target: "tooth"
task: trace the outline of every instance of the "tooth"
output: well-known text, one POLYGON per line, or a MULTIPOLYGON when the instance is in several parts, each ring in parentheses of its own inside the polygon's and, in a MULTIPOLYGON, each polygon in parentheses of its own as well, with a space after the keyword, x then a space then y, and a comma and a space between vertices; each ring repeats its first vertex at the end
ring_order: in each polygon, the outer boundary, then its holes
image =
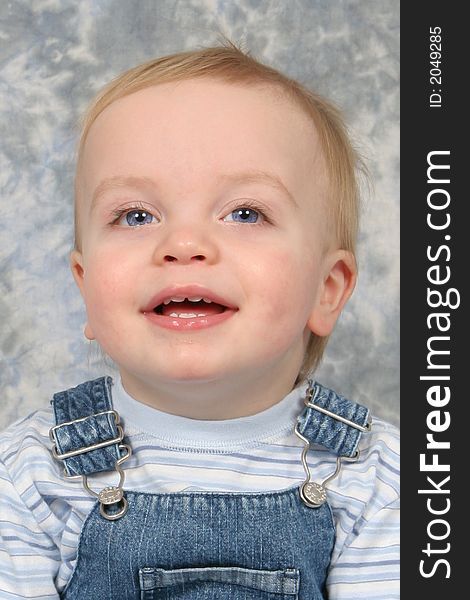
MULTIPOLYGON (((182 302, 187 298, 183 297, 175 296, 177 297, 172 297, 164 300, 162 304, 167 305, 171 302, 182 302)), ((188 300, 192 302, 199 302, 202 300, 206 303, 213 303, 211 302, 213 301, 208 298, 204 297, 187 297, 188 300)))
POLYGON ((194 313, 178 313, 172 312, 174 313, 170 313, 169 317, 186 318, 193 318, 197 316, 199 316, 194 313))
POLYGON ((168 305, 171 302, 182 302, 186 299, 183 297, 173 297, 166 299, 163 303, 164 305, 168 305))

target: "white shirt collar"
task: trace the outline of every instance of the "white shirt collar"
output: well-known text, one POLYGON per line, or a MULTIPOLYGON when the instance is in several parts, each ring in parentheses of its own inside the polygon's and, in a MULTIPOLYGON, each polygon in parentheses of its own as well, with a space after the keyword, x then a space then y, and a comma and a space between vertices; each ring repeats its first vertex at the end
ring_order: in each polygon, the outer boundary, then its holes
POLYGON ((308 384, 306 382, 295 388, 279 402, 269 408, 254 415, 234 419, 205 421, 178 416, 163 412, 135 400, 124 390, 121 380, 117 376, 112 392, 114 409, 119 413, 128 432, 132 429, 142 433, 147 433, 164 445, 173 447, 217 451, 223 450, 230 451, 259 444, 265 441, 292 433, 298 416, 304 408, 303 402, 308 384))

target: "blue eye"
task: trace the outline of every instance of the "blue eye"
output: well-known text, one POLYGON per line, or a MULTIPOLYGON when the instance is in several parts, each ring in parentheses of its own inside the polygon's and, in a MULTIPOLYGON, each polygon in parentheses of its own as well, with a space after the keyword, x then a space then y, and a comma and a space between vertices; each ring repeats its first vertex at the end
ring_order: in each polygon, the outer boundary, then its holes
POLYGON ((149 224, 153 222, 154 216, 150 213, 144 210, 140 209, 133 209, 123 214, 119 220, 120 225, 126 225, 133 227, 149 224))
POLYGON ((229 220, 228 217, 232 217, 232 222, 243 223, 257 223, 260 213, 252 208, 243 207, 232 211, 224 220, 229 220))

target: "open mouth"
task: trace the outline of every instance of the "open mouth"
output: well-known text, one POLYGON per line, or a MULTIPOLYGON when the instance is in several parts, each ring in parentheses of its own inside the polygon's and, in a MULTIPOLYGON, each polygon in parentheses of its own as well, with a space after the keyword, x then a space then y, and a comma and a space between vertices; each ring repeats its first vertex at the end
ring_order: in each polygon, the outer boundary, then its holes
POLYGON ((155 314, 169 317, 187 319, 193 319, 199 317, 208 317, 226 312, 227 307, 203 297, 174 297, 164 301, 152 310, 155 314))
POLYGON ((210 289, 198 284, 179 285, 175 284, 162 290, 149 301, 142 311, 143 315, 154 325, 168 330, 184 332, 201 330, 214 327, 230 320, 238 312, 239 308, 223 297, 215 293, 210 289))

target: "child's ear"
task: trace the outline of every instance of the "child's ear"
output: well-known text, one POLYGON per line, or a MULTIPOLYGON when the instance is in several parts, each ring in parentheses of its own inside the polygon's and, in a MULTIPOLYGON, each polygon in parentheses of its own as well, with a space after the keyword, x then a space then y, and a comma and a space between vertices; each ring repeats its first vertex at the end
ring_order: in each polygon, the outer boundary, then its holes
POLYGON ((356 283, 357 273, 356 261, 352 253, 344 250, 337 250, 327 256, 325 264, 325 273, 319 289, 317 299, 307 324, 310 330, 314 333, 322 337, 327 336, 331 333, 340 314, 345 304, 353 292, 356 283))
POLYGON ((70 255, 70 267, 75 281, 83 297, 84 270, 83 263, 83 257, 81 253, 77 250, 73 250, 70 255))
MULTIPOLYGON (((81 253, 77 250, 73 250, 70 255, 70 267, 75 281, 78 287, 83 298, 85 299, 84 288, 84 276, 83 257, 81 253)), ((84 329, 84 334, 87 339, 91 340, 96 339, 90 326, 87 322, 84 329)))

